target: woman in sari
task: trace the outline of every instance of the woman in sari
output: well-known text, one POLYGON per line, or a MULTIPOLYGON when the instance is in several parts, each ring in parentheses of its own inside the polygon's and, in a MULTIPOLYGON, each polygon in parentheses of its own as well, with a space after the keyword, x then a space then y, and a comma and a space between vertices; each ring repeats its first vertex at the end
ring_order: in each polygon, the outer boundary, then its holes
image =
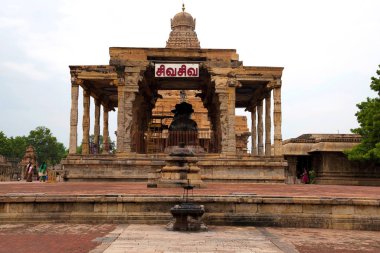
POLYGON ((301 182, 305 184, 309 183, 309 179, 307 170, 304 168, 304 171, 302 175, 301 176, 301 182))
POLYGON ((46 162, 43 162, 39 168, 39 171, 38 171, 40 182, 42 181, 45 182, 46 180, 47 171, 47 167, 46 162))
POLYGON ((33 164, 30 162, 29 162, 26 169, 26 181, 28 182, 32 182, 33 172, 33 164))

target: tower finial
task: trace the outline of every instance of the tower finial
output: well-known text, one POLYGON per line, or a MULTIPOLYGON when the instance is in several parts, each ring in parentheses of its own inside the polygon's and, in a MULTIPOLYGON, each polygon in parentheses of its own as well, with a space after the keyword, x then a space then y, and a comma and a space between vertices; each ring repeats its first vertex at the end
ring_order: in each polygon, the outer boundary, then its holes
POLYGON ((184 13, 185 9, 185 6, 183 2, 182 6, 182 10, 184 13))

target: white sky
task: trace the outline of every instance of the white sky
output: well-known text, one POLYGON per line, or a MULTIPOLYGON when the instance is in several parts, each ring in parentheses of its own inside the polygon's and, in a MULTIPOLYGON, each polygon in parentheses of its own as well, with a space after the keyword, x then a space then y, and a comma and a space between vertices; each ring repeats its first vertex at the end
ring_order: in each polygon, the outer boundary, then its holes
MULTIPOLYGON (((185 0, 186 9, 197 21, 196 31, 202 48, 235 48, 246 66, 284 66, 282 96, 283 120, 283 139, 292 138, 304 133, 346 133, 357 126, 355 114, 357 103, 376 95, 369 88, 370 80, 380 63, 380 1, 376 0, 285 0, 268 0, 264 1, 244 0, 227 1, 223 0, 185 0)), ((181 10, 181 0, 102 0, 27 0, 0 0, 0 130, 8 136, 26 135, 37 126, 45 126, 51 129, 54 135, 67 146, 69 138, 70 98, 70 78, 68 65, 107 65, 109 60, 108 48, 112 46, 131 47, 164 47, 170 31, 170 19, 181 10)), ((111 115, 111 131, 116 130, 116 115, 111 115)))

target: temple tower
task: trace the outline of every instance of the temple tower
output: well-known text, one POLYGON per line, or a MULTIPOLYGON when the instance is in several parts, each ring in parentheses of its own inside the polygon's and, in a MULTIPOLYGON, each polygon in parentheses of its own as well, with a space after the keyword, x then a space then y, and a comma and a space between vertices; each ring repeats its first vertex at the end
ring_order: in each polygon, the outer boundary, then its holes
POLYGON ((173 19, 171 19, 171 28, 172 30, 167 41, 166 48, 187 48, 200 49, 200 43, 198 40, 197 35, 195 31, 195 27, 196 21, 189 13, 185 12, 185 9, 183 5, 182 11, 175 15, 173 19))

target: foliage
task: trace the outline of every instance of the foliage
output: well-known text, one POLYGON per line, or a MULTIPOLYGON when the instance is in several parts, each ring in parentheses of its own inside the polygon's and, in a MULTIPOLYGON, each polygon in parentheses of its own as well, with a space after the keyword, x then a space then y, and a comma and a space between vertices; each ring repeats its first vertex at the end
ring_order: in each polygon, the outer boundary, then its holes
POLYGON ((27 145, 27 141, 25 136, 21 136, 13 137, 8 138, 1 130, 0 133, 0 154, 6 157, 11 158, 16 158, 20 160, 23 156, 25 152, 27 145))
POLYGON ((8 157, 10 156, 10 145, 9 140, 5 134, 1 131, 0 132, 0 155, 2 155, 8 157))
POLYGON ((310 184, 314 184, 315 182, 316 176, 316 174, 315 170, 310 170, 309 173, 309 182, 310 184))
POLYGON ((65 158, 66 152, 65 148, 63 144, 57 141, 56 137, 54 137, 49 129, 45 127, 41 126, 30 132, 27 138, 28 143, 34 147, 36 151, 37 159, 38 163, 42 163, 44 161, 52 165, 58 164, 61 160, 64 156, 65 158))
POLYGON ((59 163, 61 159, 67 155, 67 151, 62 143, 58 142, 49 129, 45 127, 38 127, 34 130, 30 131, 29 136, 20 136, 12 137, 8 138, 4 133, 0 131, 0 154, 10 158, 16 158, 20 160, 22 159, 28 146, 31 145, 35 148, 36 152, 37 158, 38 163, 45 161, 49 164, 54 165, 59 163))
POLYGON ((355 114, 359 123, 360 127, 350 130, 354 133, 362 135, 362 140, 360 144, 352 149, 346 152, 350 160, 363 161, 367 161, 380 162, 380 64, 379 66, 379 70, 377 70, 377 77, 372 77, 371 79, 372 81, 370 86, 373 91, 377 92, 378 96, 374 98, 367 98, 367 100, 358 104, 357 105, 359 111, 355 114))
POLYGON ((28 143, 27 138, 24 136, 15 136, 17 137, 13 137, 9 138, 10 146, 11 150, 11 154, 9 157, 17 158, 21 160, 25 153, 28 143))

